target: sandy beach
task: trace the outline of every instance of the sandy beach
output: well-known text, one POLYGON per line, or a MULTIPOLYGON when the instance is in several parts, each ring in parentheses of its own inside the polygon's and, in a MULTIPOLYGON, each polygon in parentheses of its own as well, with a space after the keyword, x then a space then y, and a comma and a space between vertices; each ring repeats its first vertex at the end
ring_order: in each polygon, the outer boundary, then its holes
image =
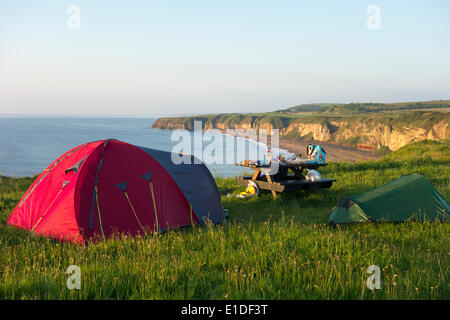
MULTIPOLYGON (((309 144, 319 145, 327 152, 326 159, 328 161, 337 161, 354 162, 378 159, 380 156, 371 151, 365 151, 350 147, 321 141, 294 139, 279 137, 279 148, 284 149, 292 153, 301 154, 303 158, 307 158, 306 149, 309 144)), ((223 134, 229 134, 226 130, 218 129, 223 134)), ((244 137, 247 139, 252 139, 247 136, 244 137)), ((234 134, 235 138, 240 135, 234 134)), ((268 137, 268 141, 270 144, 270 137, 268 137)))

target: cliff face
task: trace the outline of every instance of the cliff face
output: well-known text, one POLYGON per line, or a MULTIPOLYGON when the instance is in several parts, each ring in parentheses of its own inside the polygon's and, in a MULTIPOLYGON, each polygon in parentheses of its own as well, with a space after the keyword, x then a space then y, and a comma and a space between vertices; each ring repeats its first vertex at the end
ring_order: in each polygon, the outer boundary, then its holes
POLYGON ((450 138, 450 128, 448 122, 443 120, 433 125, 430 129, 421 127, 407 126, 400 128, 393 128, 389 125, 379 124, 373 127, 369 127, 363 124, 356 124, 346 127, 346 126, 336 134, 337 141, 341 140, 342 141, 349 140, 355 137, 360 137, 363 143, 378 146, 385 146, 394 151, 412 142, 428 139, 431 140, 442 140, 450 138))
POLYGON ((444 116, 433 121, 417 124, 401 124, 378 120, 360 121, 337 120, 335 119, 325 121, 321 120, 313 121, 290 121, 286 125, 282 125, 278 122, 273 123, 264 119, 242 119, 242 121, 232 122, 226 119, 220 119, 210 118, 206 119, 198 118, 161 118, 154 122, 153 128, 168 129, 172 130, 181 128, 191 130, 193 129, 193 119, 203 121, 203 129, 205 130, 214 128, 222 130, 231 129, 256 130, 265 129, 269 132, 273 129, 279 129, 280 136, 297 137, 312 140, 327 142, 333 142, 347 145, 366 144, 378 147, 387 147, 394 151, 407 144, 412 142, 426 139, 433 140, 439 140, 450 139, 449 115, 442 114, 444 116))

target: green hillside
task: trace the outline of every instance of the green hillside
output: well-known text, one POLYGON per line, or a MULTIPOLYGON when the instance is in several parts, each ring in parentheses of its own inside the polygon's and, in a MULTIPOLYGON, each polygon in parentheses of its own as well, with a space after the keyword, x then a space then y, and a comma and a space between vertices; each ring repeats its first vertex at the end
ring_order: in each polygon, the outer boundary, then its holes
POLYGON ((276 111, 278 113, 297 113, 312 112, 334 114, 347 114, 380 112, 397 111, 408 111, 420 109, 439 109, 450 108, 450 100, 438 100, 436 101, 414 102, 390 103, 350 103, 346 104, 330 103, 306 104, 296 106, 276 111))

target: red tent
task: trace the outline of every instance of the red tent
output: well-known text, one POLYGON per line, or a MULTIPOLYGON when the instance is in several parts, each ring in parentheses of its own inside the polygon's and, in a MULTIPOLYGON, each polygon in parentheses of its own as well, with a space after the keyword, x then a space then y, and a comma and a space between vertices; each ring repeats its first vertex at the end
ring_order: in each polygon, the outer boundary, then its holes
POLYGON ((161 232, 169 228, 205 223, 206 218, 213 223, 223 222, 224 218, 223 209, 217 187, 211 174, 204 164, 195 164, 193 156, 191 164, 173 164, 171 153, 137 146, 111 139, 83 144, 67 152, 51 164, 34 182, 24 195, 6 223, 32 232, 60 240, 80 243, 89 239, 95 239, 99 236, 106 239, 115 233, 146 234, 157 231, 161 232))

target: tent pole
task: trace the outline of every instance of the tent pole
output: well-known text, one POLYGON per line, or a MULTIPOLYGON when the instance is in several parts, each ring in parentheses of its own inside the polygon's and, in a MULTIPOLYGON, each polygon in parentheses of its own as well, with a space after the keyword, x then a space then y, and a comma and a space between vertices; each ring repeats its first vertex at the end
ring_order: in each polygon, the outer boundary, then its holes
POLYGON ((192 227, 194 227, 193 215, 192 208, 191 204, 189 202, 190 212, 190 218, 192 227))
POLYGON ((155 199, 153 185, 151 180, 149 183, 151 191, 151 192, 153 203, 155 215, 156 227, 156 232, 159 233, 159 225, 157 212, 155 199))
POLYGON ((140 221, 132 204, 126 191, 124 193, 132 210, 135 217, 138 223, 144 234, 145 236, 146 234, 146 233, 140 221))
POLYGON ((100 228, 104 239, 106 242, 106 237, 103 230, 101 216, 99 204, 98 197, 98 189, 96 184, 95 186, 95 191, 96 201, 98 213, 100 228))
POLYGON ((61 189, 55 197, 54 199, 45 211, 43 215, 39 218, 37 222, 30 231, 31 232, 33 232, 37 226, 41 221, 53 204, 56 200, 62 191, 63 189, 62 187, 61 189))

